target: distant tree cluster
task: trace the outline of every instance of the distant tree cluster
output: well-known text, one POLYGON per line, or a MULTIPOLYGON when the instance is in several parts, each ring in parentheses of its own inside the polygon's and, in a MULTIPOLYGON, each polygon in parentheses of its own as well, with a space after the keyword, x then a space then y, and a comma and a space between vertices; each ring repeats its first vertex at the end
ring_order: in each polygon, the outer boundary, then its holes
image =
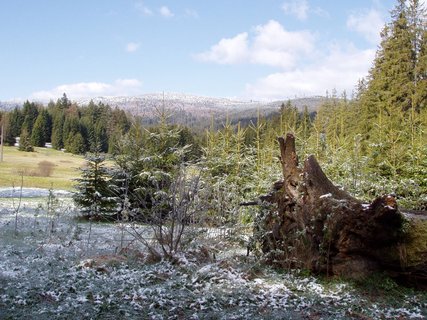
POLYGON ((46 107, 32 102, 26 101, 21 109, 17 108, 7 114, 7 128, 5 136, 5 144, 12 145, 16 144, 16 137, 20 137, 19 149, 25 151, 32 151, 34 147, 43 147, 47 143, 51 143, 54 149, 64 149, 68 152, 76 154, 84 154, 85 152, 98 150, 113 153, 116 142, 130 129, 130 119, 123 110, 115 109, 101 103, 96 104, 91 101, 87 106, 80 107, 70 101, 65 94, 55 104, 52 100, 46 107))

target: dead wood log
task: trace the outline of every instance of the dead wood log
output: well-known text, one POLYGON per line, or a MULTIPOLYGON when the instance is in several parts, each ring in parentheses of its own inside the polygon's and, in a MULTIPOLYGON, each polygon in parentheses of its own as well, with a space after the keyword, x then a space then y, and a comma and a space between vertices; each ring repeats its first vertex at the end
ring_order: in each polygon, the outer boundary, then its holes
POLYGON ((302 168, 299 167, 293 134, 288 134, 285 138, 278 138, 280 149, 283 181, 275 183, 273 191, 268 195, 260 198, 270 205, 269 210, 260 215, 260 221, 254 231, 267 262, 289 268, 304 268, 319 273, 356 278, 364 278, 373 272, 386 271, 392 275, 421 286, 427 286, 427 212, 412 213, 399 210, 395 197, 391 195, 379 196, 367 205, 336 186, 326 177, 315 157, 311 156, 306 159, 302 168))

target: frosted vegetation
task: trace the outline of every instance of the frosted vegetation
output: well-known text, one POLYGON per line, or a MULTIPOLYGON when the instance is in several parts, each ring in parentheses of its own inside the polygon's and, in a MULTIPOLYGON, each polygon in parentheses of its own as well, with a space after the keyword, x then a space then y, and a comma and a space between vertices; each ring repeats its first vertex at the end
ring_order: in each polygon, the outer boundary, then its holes
POLYGON ((230 229, 212 228, 198 231, 195 238, 186 245, 186 254, 178 254, 175 260, 155 260, 134 234, 134 230, 147 239, 152 237, 151 227, 127 223, 115 224, 101 223, 93 224, 76 219, 76 215, 70 198, 51 195, 47 197, 21 199, 20 210, 16 216, 19 198, 1 198, 0 215, 0 319, 20 319, 29 318, 48 319, 93 318, 112 319, 132 317, 156 319, 323 319, 424 319, 427 314, 427 294, 399 287, 391 280, 379 275, 370 279, 363 285, 353 282, 316 278, 303 271, 277 271, 260 265, 254 257, 246 255, 244 229, 238 230, 239 234, 231 233, 230 229))
POLYGON ((20 149, 29 152, 51 140, 53 148, 86 155, 86 165, 81 169, 74 196, 39 190, 0 190, 0 319, 68 319, 72 318, 103 319, 133 318, 172 319, 425 319, 427 315, 427 293, 401 287, 385 275, 377 274, 360 282, 312 277, 307 270, 275 270, 263 264, 249 238, 260 210, 259 196, 269 192, 273 183, 281 178, 276 137, 292 131, 295 135, 299 159, 314 154, 331 180, 360 199, 368 201, 381 194, 394 193, 400 206, 420 211, 427 209, 427 119, 426 42, 425 14, 416 0, 399 0, 389 23, 384 28, 380 47, 368 77, 359 82, 351 100, 333 91, 313 114, 308 107, 299 110, 290 101, 283 103, 276 114, 265 117, 260 114, 236 123, 228 118, 217 128, 213 120, 209 129, 193 131, 186 127, 171 124, 167 110, 156 108, 158 125, 145 126, 124 112, 99 102, 80 107, 68 100, 67 95, 45 107, 27 101, 21 110, 16 109, 4 115, 7 123, 5 142, 14 146, 16 136, 20 135, 20 149), (254 250, 247 256, 247 247, 254 250), (240 206, 252 202, 255 206, 240 206))

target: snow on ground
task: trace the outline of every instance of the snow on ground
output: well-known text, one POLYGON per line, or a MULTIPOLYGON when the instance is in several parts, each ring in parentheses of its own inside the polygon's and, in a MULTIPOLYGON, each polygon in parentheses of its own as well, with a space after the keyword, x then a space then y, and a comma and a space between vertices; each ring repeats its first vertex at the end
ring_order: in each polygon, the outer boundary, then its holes
MULTIPOLYGON (((50 191, 48 189, 36 188, 22 188, 22 190, 19 188, 0 188, 0 199, 3 198, 19 198, 21 195, 24 199, 25 198, 48 197, 50 191)), ((52 191, 55 196, 60 196, 62 197, 71 196, 72 193, 68 191, 62 190, 54 190, 52 191)))
MULTIPOLYGON (((46 215, 46 205, 33 199, 23 201, 25 205, 16 218, 15 206, 1 198, 0 204, 8 204, 0 209, 0 319, 230 319, 425 319, 427 314, 426 293, 403 293, 393 301, 385 302, 381 300, 373 303, 369 296, 362 294, 350 284, 338 281, 324 281, 292 272, 279 272, 258 264, 252 257, 246 257, 239 248, 222 245, 218 247, 232 248, 233 254, 222 253, 217 260, 198 262, 191 257, 181 257, 178 262, 173 263, 166 261, 147 263, 135 256, 122 255, 119 248, 128 247, 137 252, 142 249, 127 231, 130 225, 95 224, 83 223, 73 219, 74 211, 67 200, 58 205, 53 215, 46 215)), ((139 233, 149 236, 147 227, 139 226, 139 233)))

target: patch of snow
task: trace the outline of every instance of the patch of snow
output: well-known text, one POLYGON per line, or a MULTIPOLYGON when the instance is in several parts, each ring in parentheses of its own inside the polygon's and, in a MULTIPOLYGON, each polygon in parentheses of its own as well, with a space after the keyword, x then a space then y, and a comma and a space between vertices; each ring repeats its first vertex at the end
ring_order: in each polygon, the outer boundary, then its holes
MULTIPOLYGON (((349 319, 353 316, 376 319, 425 319, 426 308, 423 294, 415 293, 390 306, 383 303, 373 303, 347 283, 323 282, 314 277, 303 277, 294 272, 277 272, 265 266, 252 272, 257 262, 245 257, 246 251, 233 249, 234 255, 223 253, 223 258, 214 262, 196 263, 184 255, 178 256, 178 263, 163 261, 149 265, 130 259, 105 270, 96 266, 79 265, 79 261, 91 261, 105 254, 113 257, 123 248, 137 246, 137 242, 131 235, 132 231, 147 237, 153 236, 148 226, 79 223, 62 210, 51 231, 53 218, 43 212, 36 213, 37 204, 33 201, 19 213, 18 234, 15 236, 13 211, 0 216, 0 318, 30 319, 36 315, 46 319, 67 318, 96 318, 199 319, 213 318, 226 319, 349 319)), ((220 246, 226 252, 227 244, 220 246)), ((209 237, 208 241, 213 242, 215 238, 209 237)))
MULTIPOLYGON (((20 188, 0 188, 0 198, 17 198, 21 197, 24 198, 47 197, 49 196, 49 189, 35 188, 22 188, 22 194, 20 188)), ((53 190, 53 194, 56 196, 66 197, 72 195, 72 193, 68 191, 62 190, 53 190)))
POLYGON ((364 203, 362 205, 363 210, 366 210, 370 208, 370 204, 364 203))

